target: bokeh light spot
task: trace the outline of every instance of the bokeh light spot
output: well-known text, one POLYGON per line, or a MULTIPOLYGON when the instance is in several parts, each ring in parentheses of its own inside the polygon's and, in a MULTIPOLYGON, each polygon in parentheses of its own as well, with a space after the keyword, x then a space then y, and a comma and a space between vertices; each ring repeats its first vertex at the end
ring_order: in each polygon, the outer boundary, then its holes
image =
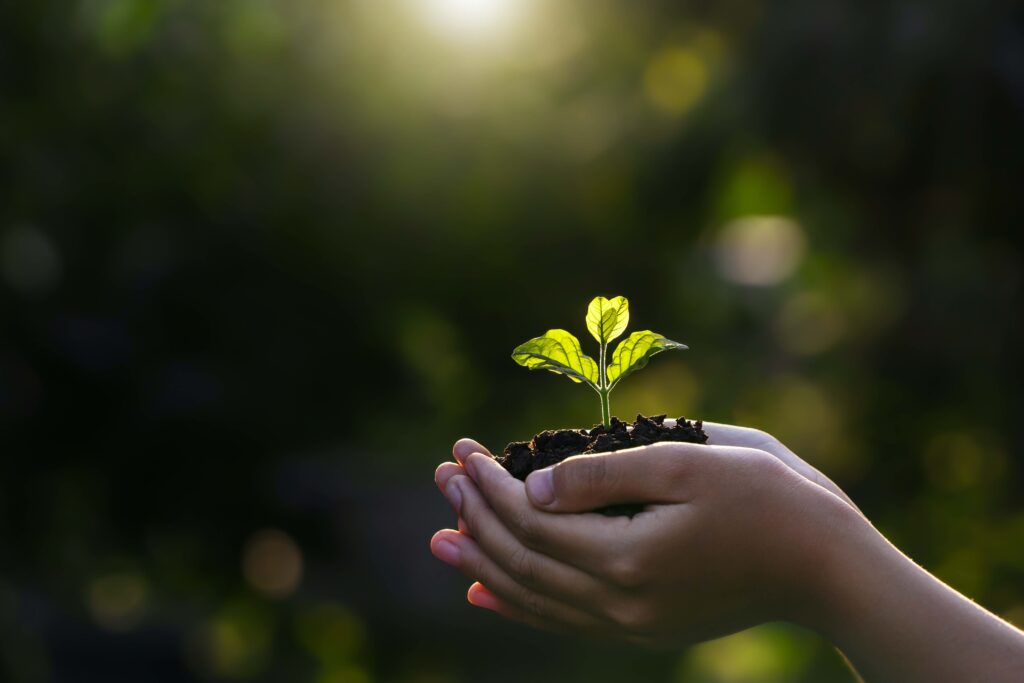
POLYGON ((1005 464, 1003 456, 999 449, 987 447, 974 435, 961 431, 951 431, 937 434, 930 439, 925 449, 923 457, 925 470, 930 481, 938 488, 949 491, 966 490, 992 481, 1002 473, 1005 464))
POLYGON ((676 677, 676 681, 714 681, 718 683, 766 683, 794 679, 804 668, 810 657, 812 644, 804 638, 776 626, 763 626, 696 646, 681 660, 676 677))
POLYGON ((242 566, 245 579, 254 590, 270 598, 280 599, 291 595, 297 588, 302 578, 303 562, 301 551, 292 538, 283 532, 275 529, 267 529, 254 534, 247 542, 243 554, 242 566))
POLYGON ((748 394, 742 397, 735 411, 734 421, 738 424, 761 428, 773 434, 809 462, 836 477, 846 477, 848 482, 859 475, 862 464, 846 428, 845 411, 840 392, 830 391, 802 377, 791 375, 784 375, 772 379, 762 378, 753 384, 748 394))
POLYGON ((272 3, 244 2, 236 5, 232 14, 232 20, 225 25, 226 33, 225 38, 229 48, 236 57, 243 59, 265 53, 271 53, 287 44, 288 31, 278 11, 272 3))
POLYGON ((419 0, 427 19, 435 28, 449 34, 465 37, 479 37, 496 33, 512 19, 517 3, 513 0, 419 0))
POLYGON ((334 603, 321 603, 298 612, 294 621, 294 629, 296 641, 325 667, 339 667, 347 663, 361 651, 366 639, 366 627, 356 614, 343 605, 334 603))
POLYGON ((148 592, 148 585, 144 578, 132 572, 106 574, 96 578, 87 586, 86 599, 90 613, 96 623, 106 629, 113 631, 127 631, 137 626, 145 611, 148 592))
POLYGON ((846 329, 846 319, 836 303, 820 292, 803 292, 791 298, 784 304, 776 323, 776 335, 782 347, 797 355, 814 355, 830 349, 843 335, 846 329))
POLYGON ((732 221, 723 227, 717 238, 715 259, 718 270, 725 279, 738 284, 754 286, 769 286, 778 284, 792 275, 803 258, 806 246, 802 228, 793 220, 783 216, 746 216, 732 221))
POLYGON ((152 34, 159 18, 161 10, 160 3, 155 0, 84 0, 81 10, 85 20, 94 33, 98 44, 104 52, 113 57, 124 56, 143 46, 152 34))
POLYGON ((681 47, 669 47, 657 54, 649 63, 644 73, 644 88, 647 98, 654 107, 668 114, 681 115, 690 110, 703 96, 707 80, 707 67, 696 53, 681 47))
POLYGON ((426 308, 418 308, 395 315, 395 334, 393 338, 398 347, 397 351, 420 382, 423 400, 429 402, 440 414, 450 417, 462 416, 475 398, 479 398, 486 391, 469 360, 464 341, 457 326, 434 311, 426 308))
POLYGON ((793 189, 786 166, 772 153, 755 153, 730 162, 724 170, 714 200, 714 214, 717 221, 723 223, 735 218, 753 215, 789 215, 793 210, 793 189))
POLYGON ((185 642, 185 657, 191 668, 204 678, 249 678, 257 675, 265 669, 273 637, 271 620, 267 612, 256 605, 249 603, 235 603, 225 607, 221 614, 204 622, 191 632, 185 642))

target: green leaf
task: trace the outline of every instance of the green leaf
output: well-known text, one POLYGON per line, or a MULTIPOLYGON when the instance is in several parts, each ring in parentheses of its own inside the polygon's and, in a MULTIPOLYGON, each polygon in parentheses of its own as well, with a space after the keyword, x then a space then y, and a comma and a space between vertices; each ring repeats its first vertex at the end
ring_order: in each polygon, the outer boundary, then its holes
POLYGON ((599 296, 590 302, 586 319, 588 330, 600 344, 606 344, 621 335, 629 322, 628 300, 620 295, 610 300, 599 296))
POLYGON ((514 361, 532 370, 541 369, 565 375, 575 383, 584 382, 597 390, 598 372, 597 362, 582 352, 579 340, 569 332, 559 329, 547 330, 544 335, 532 339, 518 346, 511 355, 514 361))
POLYGON ((619 381, 633 372, 646 366, 650 358, 661 351, 679 349, 688 349, 686 345, 667 339, 652 331, 646 330, 633 333, 619 344, 613 354, 611 363, 607 366, 607 377, 613 387, 619 381))

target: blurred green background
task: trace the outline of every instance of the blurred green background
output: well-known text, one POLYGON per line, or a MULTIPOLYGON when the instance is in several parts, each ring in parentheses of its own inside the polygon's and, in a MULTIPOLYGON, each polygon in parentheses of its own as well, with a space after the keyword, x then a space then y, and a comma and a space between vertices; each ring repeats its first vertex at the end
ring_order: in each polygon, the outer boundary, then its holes
POLYGON ((525 372, 508 358, 514 345, 553 326, 584 336, 583 313, 594 294, 629 296, 635 329, 653 328, 693 348, 659 357, 612 395, 615 414, 661 413, 736 422, 770 430, 844 487, 893 542, 950 584, 1018 624, 1024 624, 1024 510, 1021 223, 1024 201, 1024 15, 1010 3, 974 2, 491 0, 83 0, 2 4, 0 25, 0 679, 15 681, 304 681, 330 683, 851 681, 838 655, 814 634, 775 624, 682 652, 658 654, 537 635, 465 604, 466 580, 429 556, 429 535, 455 522, 431 479, 455 439, 468 434, 496 448, 547 427, 589 425, 600 418, 595 395, 552 375, 525 372))

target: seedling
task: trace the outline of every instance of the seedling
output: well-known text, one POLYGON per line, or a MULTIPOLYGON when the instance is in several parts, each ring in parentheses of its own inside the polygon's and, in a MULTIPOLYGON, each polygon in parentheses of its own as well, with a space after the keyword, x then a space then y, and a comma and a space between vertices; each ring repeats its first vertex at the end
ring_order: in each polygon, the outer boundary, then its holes
POLYGON ((587 328, 600 345, 599 362, 583 353, 578 338, 563 329, 553 329, 518 346, 512 353, 513 361, 532 370, 542 369, 566 376, 575 383, 583 383, 591 387, 600 397, 603 424, 607 427, 611 426, 610 393, 622 379, 647 365, 650 358, 661 351, 677 349, 688 349, 686 345, 673 341, 649 330, 635 332, 619 343, 612 354, 609 365, 607 351, 609 343, 621 335, 627 326, 629 318, 627 298, 617 296, 610 300, 599 296, 590 301, 586 318, 587 328))

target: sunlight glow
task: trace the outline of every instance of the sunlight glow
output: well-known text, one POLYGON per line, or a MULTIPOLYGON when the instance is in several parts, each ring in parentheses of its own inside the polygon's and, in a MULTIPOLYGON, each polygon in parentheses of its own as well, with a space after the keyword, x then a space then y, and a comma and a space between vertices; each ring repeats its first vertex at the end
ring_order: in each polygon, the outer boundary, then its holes
POLYGON ((439 30, 468 37, 474 37, 483 34, 493 34, 501 29, 510 19, 517 4, 516 0, 420 0, 429 21, 434 24, 439 30))

